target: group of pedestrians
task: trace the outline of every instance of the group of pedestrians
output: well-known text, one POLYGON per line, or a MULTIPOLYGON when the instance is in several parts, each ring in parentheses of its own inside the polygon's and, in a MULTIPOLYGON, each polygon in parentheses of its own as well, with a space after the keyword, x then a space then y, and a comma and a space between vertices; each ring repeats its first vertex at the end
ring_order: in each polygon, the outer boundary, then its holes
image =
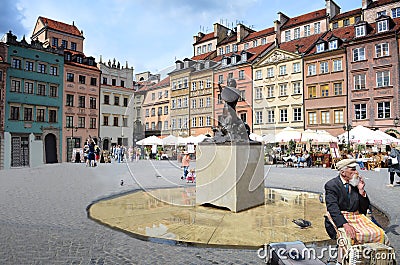
POLYGON ((86 143, 83 149, 85 161, 86 166, 93 167, 97 166, 97 163, 99 163, 100 157, 100 148, 92 138, 89 138, 86 142, 86 143))

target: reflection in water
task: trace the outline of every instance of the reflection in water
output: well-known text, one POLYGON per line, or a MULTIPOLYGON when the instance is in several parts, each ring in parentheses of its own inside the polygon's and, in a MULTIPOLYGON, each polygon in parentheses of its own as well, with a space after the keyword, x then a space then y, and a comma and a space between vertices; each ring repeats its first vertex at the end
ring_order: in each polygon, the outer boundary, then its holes
POLYGON ((318 194, 278 189, 266 189, 265 196, 265 204, 239 213, 234 213, 224 209, 195 205, 195 187, 184 187, 186 188, 163 189, 152 190, 148 192, 140 191, 112 199, 101 201, 91 206, 89 213, 92 218, 112 227, 117 227, 130 233, 152 238, 171 239, 179 241, 212 245, 253 246, 257 247, 270 242, 279 242, 300 240, 304 242, 320 242, 328 239, 324 226, 323 216, 326 211, 325 204, 321 203, 318 194), (291 220, 301 218, 311 222, 312 226, 305 229, 299 229, 291 220))

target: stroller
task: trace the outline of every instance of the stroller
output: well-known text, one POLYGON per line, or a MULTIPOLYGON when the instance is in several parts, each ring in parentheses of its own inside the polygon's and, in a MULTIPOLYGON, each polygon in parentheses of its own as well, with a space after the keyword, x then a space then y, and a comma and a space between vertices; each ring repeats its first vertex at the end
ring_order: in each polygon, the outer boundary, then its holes
POLYGON ((192 182, 190 183, 194 183, 196 178, 195 169, 192 168, 187 175, 187 178, 186 176, 187 183, 192 182))

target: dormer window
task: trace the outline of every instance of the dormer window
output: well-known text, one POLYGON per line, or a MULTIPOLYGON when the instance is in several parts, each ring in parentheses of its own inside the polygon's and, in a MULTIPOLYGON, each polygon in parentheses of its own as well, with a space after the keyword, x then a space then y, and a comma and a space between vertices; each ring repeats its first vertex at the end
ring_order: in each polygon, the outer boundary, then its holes
POLYGON ((77 56, 77 62, 81 64, 83 62, 83 58, 81 56, 77 56))
POLYGON ((238 51, 238 47, 237 44, 234 44, 233 47, 233 52, 237 52, 238 51))
POLYGON ((321 42, 323 43, 318 43, 316 47, 317 53, 323 52, 325 49, 325 43, 321 42))
POLYGON ((338 48, 338 42, 337 40, 333 40, 329 42, 329 50, 334 50, 338 48))
POLYGON ((222 61, 222 66, 226 66, 227 64, 227 58, 223 58, 222 61))
POLYGON ((225 52, 226 54, 230 53, 230 45, 227 45, 225 48, 225 52))
POLYGON ((377 24, 377 32, 383 32, 388 30, 388 20, 386 19, 384 20, 378 21, 377 24))
POLYGON ((231 60, 232 64, 236 64, 237 63, 236 60, 236 55, 235 55, 231 57, 231 60))
POLYGON ((247 60, 247 52, 245 52, 241 54, 241 60, 242 62, 246 62, 247 60))
POLYGON ((386 10, 381 11, 377 12, 377 18, 378 18, 383 15, 384 16, 386 16, 386 10))
POLYGON ((365 27, 366 27, 365 25, 362 25, 355 27, 355 33, 356 37, 361 37, 366 35, 366 31, 365 27))
POLYGON ((245 43, 244 46, 244 50, 247 50, 249 48, 249 44, 247 43, 245 43))

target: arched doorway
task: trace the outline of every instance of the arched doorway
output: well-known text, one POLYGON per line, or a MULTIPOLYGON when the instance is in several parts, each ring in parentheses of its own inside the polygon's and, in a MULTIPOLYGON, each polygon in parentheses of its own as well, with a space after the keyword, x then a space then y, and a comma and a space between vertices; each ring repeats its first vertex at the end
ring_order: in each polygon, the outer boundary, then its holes
POLYGON ((46 164, 54 163, 58 163, 57 156, 56 135, 50 133, 45 136, 45 150, 46 160, 46 164))
POLYGON ((109 139, 104 139, 103 142, 103 150, 109 150, 109 139))

